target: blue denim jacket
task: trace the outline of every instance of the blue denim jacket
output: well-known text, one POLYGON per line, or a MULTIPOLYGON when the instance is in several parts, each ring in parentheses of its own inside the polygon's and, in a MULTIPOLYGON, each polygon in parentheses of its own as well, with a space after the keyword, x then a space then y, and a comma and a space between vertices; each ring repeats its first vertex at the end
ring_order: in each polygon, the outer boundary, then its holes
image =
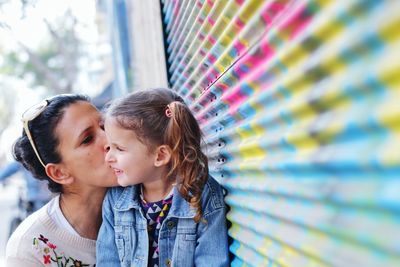
MULTIPOLYGON (((175 187, 174 195, 171 208, 161 227, 159 237, 159 252, 160 266, 171 266, 186 267, 195 266, 200 267, 229 266, 226 221, 226 208, 223 198, 223 188, 210 176, 202 192, 202 201, 203 217, 207 222, 196 223, 193 219, 196 210, 190 207, 189 203, 183 199, 175 187)), ((103 204, 103 222, 98 236, 96 252, 97 266, 124 266, 147 267, 149 246, 148 242, 147 223, 140 206, 140 199, 138 185, 124 188, 120 187, 112 188, 108 191, 103 204)))

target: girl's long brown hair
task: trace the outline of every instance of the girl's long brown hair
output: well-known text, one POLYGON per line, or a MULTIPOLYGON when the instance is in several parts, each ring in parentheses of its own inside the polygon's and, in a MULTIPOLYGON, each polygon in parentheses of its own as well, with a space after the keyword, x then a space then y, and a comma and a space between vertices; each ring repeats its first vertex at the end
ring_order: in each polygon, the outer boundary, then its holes
POLYGON ((170 89, 158 88, 135 92, 125 97, 114 102, 107 110, 106 116, 110 116, 116 119, 119 124, 124 128, 133 130, 139 139, 139 140, 152 149, 160 145, 168 145, 172 151, 171 155, 170 169, 167 175, 167 179, 171 181, 177 179, 179 191, 184 198, 197 210, 194 220, 198 223, 202 217, 201 196, 204 185, 208 177, 208 161, 206 156, 201 150, 201 140, 202 136, 200 128, 197 121, 180 96, 170 89))

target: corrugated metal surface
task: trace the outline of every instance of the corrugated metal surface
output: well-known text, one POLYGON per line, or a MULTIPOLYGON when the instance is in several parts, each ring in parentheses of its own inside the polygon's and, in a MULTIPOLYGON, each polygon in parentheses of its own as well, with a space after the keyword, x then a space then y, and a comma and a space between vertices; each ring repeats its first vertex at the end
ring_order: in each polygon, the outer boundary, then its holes
POLYGON ((400 266, 400 1, 317 1, 165 0, 163 4, 164 22, 166 26, 170 80, 172 87, 184 96, 199 120, 206 137, 211 172, 229 191, 226 201, 231 208, 227 216, 232 224, 228 232, 233 239, 230 249, 234 256, 231 266, 400 266))

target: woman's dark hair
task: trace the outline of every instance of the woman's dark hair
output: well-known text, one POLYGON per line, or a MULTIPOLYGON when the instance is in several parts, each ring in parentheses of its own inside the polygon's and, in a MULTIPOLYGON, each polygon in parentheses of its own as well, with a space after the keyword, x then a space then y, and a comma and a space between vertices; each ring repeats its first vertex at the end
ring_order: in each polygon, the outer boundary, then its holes
POLYGON ((170 170, 166 178, 172 180, 178 177, 179 190, 182 195, 191 205, 198 210, 194 219, 197 223, 202 218, 201 196, 204 185, 208 177, 208 161, 206 156, 201 150, 201 131, 197 121, 180 96, 170 89, 158 88, 135 92, 111 104, 106 111, 106 116, 112 117, 124 128, 133 130, 140 141, 150 149, 153 149, 160 145, 168 145, 172 150, 170 170))
MULTIPOLYGON (((59 139, 55 132, 56 127, 63 117, 65 109, 70 105, 79 101, 89 102, 89 98, 85 96, 76 94, 64 94, 55 96, 47 100, 48 104, 41 114, 34 119, 28 122, 28 126, 32 136, 34 143, 41 158, 45 164, 50 163, 57 163, 61 162, 61 156, 58 151, 59 139)), ((23 129, 22 136, 15 141, 12 152, 15 159, 23 165, 26 169, 32 173, 35 178, 48 181, 48 187, 53 193, 62 192, 62 186, 52 180, 48 177, 44 168, 38 159, 24 130, 23 129)))

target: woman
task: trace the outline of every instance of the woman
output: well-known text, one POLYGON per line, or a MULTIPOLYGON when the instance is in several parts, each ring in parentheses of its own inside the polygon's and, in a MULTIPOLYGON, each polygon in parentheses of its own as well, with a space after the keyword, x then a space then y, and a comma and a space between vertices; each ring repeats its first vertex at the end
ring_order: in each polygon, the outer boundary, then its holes
POLYGON ((13 149, 15 159, 23 164, 37 179, 47 180, 49 189, 53 192, 59 194, 46 205, 23 221, 10 238, 7 245, 6 256, 7 266, 94 266, 96 261, 95 256, 95 245, 98 232, 101 222, 101 211, 102 203, 107 187, 116 185, 116 178, 109 166, 104 161, 107 145, 100 114, 85 96, 77 95, 58 95, 31 108, 24 113, 22 118, 24 129, 22 136, 17 139, 13 149))

